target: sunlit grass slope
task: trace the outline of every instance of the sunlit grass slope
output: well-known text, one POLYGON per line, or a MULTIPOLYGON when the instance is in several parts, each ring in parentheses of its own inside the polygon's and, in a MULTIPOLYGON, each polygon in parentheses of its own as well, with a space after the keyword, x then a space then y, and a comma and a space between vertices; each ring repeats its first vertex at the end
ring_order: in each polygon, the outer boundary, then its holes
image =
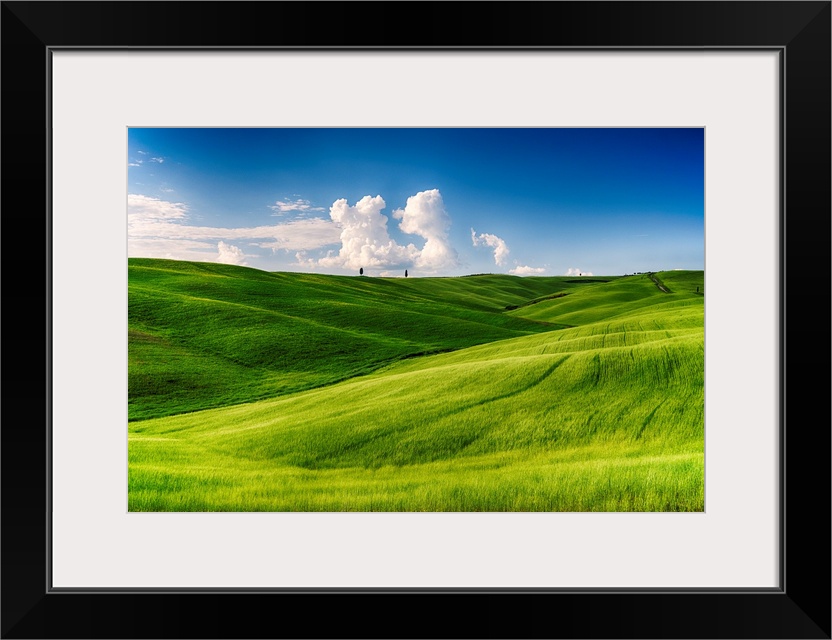
MULTIPOLYGON (((648 275, 577 285, 562 278, 540 283, 550 290, 533 292, 524 302, 504 293, 495 303, 507 318, 526 312, 574 327, 505 338, 451 352, 398 361, 371 373, 328 386, 251 403, 129 424, 129 510, 135 511, 701 511, 704 506, 704 304, 702 271, 656 274, 671 293, 662 293, 648 275), (563 291, 568 295, 525 305, 563 291)), ((449 297, 463 294, 451 287, 449 297)), ((488 307, 484 293, 478 304, 488 307)))
POLYGON ((129 307, 129 414, 130 420, 162 416, 266 398, 324 385, 367 373, 402 358, 462 348, 486 342, 547 331, 554 328, 538 320, 504 314, 505 308, 560 288, 576 289, 594 283, 564 283, 565 278, 524 278, 500 275, 453 278, 371 278, 292 273, 270 273, 238 266, 148 259, 130 259, 128 267, 129 307))
POLYGON ((600 320, 625 316, 637 311, 659 305, 663 306, 672 301, 697 304, 702 304, 703 272, 680 271, 659 273, 654 276, 643 274, 623 277, 595 287, 584 286, 565 295, 542 300, 538 303, 524 306, 510 312, 513 316, 568 325, 582 325, 600 320), (653 278, 664 284, 671 293, 662 293, 653 278), (701 291, 699 295, 695 294, 697 285, 701 291))

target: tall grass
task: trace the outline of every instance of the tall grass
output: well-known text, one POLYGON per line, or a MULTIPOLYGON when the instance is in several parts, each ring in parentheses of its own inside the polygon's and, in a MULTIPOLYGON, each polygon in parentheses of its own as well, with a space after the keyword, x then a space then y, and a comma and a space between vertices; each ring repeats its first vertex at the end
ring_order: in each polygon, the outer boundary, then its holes
MULTIPOLYGON (((703 272, 658 274, 673 293, 663 293, 645 276, 576 285, 564 278, 539 279, 487 275, 481 278, 382 280, 375 284, 348 277, 350 296, 367 296, 375 304, 406 307, 440 294, 455 302, 433 303, 448 319, 506 330, 502 337, 437 355, 373 361, 371 373, 269 399, 129 423, 129 509, 137 511, 700 511, 704 504, 704 367, 703 296, 695 293, 703 272), (505 337, 507 325, 478 319, 481 313, 528 323, 525 312, 555 323, 505 337), (504 309, 563 291, 564 297, 504 309), (580 326, 556 329, 565 316, 580 326)), ((326 358, 305 362, 313 376, 343 341, 353 345, 349 314, 336 322, 313 324, 333 342, 326 358)), ((320 295, 334 295, 325 276, 310 276, 320 295)), ((274 274, 286 282, 306 279, 299 274, 274 274)), ((255 272, 253 279, 271 282, 272 275, 255 272)), ((367 322, 382 336, 384 322, 367 322)), ((303 371, 301 367, 282 372, 289 378, 303 371)), ((253 323, 250 339, 261 340, 253 323)), ((261 304, 255 314, 274 311, 261 304)), ((370 304, 358 306, 372 316, 370 304)), ((248 366, 259 361, 252 353, 248 366)))

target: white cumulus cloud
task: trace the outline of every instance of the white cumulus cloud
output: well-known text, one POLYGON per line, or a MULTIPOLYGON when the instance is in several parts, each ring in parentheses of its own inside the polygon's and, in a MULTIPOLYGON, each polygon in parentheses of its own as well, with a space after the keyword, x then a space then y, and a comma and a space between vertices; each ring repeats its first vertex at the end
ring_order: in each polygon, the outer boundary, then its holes
POLYGON ((412 244, 405 246, 400 245, 390 238, 387 227, 387 217, 380 212, 387 206, 381 195, 373 197, 367 195, 351 206, 346 199, 336 200, 330 209, 330 218, 341 230, 340 234, 341 248, 337 254, 332 253, 318 261, 321 266, 341 267, 356 270, 362 268, 397 267, 412 264, 418 255, 418 249, 412 244))
POLYGON ((545 272, 545 268, 538 268, 529 266, 519 265, 512 269, 508 271, 509 274, 522 276, 528 275, 541 274, 545 272))
POLYGON ((568 276, 592 276, 594 273, 582 271, 578 268, 568 268, 568 269, 565 275, 568 276))
POLYGON ((404 233, 421 236, 426 240, 415 261, 415 266, 430 271, 458 265, 458 254, 448 241, 448 234, 452 221, 445 208, 443 199, 438 188, 420 192, 408 198, 404 209, 399 209, 393 212, 393 217, 400 220, 399 227, 404 233))
POLYGON ((505 264, 507 257, 510 252, 504 240, 497 236, 492 234, 484 233, 477 235, 472 227, 471 234, 473 246, 487 246, 494 249, 494 259, 496 264, 501 266, 505 264))
POLYGON ((217 245, 218 253, 217 262, 225 264, 236 265, 245 265, 245 254, 239 247, 228 244, 220 240, 217 245))
POLYGON ((430 272, 458 265, 458 254, 448 241, 448 232, 451 220, 445 209, 440 191, 436 189, 418 193, 408 198, 405 207, 393 212, 393 217, 400 220, 399 228, 405 233, 421 236, 425 241, 421 249, 412 243, 405 245, 398 244, 388 233, 388 218, 381 212, 387 205, 380 195, 373 196, 367 195, 351 206, 346 199, 336 200, 330 209, 330 218, 341 230, 340 234, 341 248, 337 253, 333 251, 316 262, 317 266, 336 267, 357 270, 361 268, 390 269, 418 268, 430 272))

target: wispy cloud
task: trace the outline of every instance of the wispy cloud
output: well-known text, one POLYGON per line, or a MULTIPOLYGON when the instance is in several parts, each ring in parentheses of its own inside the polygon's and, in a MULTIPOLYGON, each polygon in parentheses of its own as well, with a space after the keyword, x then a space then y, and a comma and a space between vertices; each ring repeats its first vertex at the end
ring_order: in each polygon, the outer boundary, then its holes
POLYGON ((300 198, 293 200, 279 200, 275 202, 275 204, 269 207, 274 211, 274 215, 282 215, 291 212, 318 212, 325 211, 325 207, 313 207, 310 201, 300 198))
POLYGON ((185 203, 165 201, 157 198, 138 194, 128 194, 128 224, 132 223, 141 225, 161 222, 170 223, 174 221, 184 221, 188 215, 188 208, 185 203))
POLYGON ((159 163, 159 164, 164 163, 165 159, 162 157, 151 157, 150 160, 150 162, 159 163))
POLYGON ((311 218, 291 221, 267 227, 274 239, 270 241, 257 243, 260 247, 272 249, 272 251, 283 250, 309 250, 323 247, 337 243, 340 238, 340 230, 333 222, 320 218, 311 218))
POLYGON ((132 162, 128 163, 128 166, 137 167, 142 165, 141 161, 137 161, 139 162, 132 162))
POLYGON ((215 243, 178 239, 154 238, 128 238, 128 256, 133 257, 164 258, 169 259, 198 261, 207 262, 216 261, 217 247, 215 243))
POLYGON ((568 268, 568 269, 565 275, 568 276, 591 276, 594 274, 591 272, 582 271, 580 268, 568 268))
POLYGON ((530 275, 540 274, 544 273, 547 269, 541 267, 539 268, 529 266, 519 265, 508 271, 509 274, 521 276, 530 275))
POLYGON ((486 233, 476 234, 475 230, 471 227, 471 236, 473 246, 487 246, 494 249, 494 256, 495 264, 500 266, 504 265, 510 252, 504 240, 495 235, 486 233))
POLYGON ((315 250, 337 243, 340 236, 340 230, 333 222, 319 218, 293 221, 274 225, 239 228, 228 228, 201 226, 189 224, 191 218, 187 204, 180 202, 173 202, 138 194, 129 194, 128 199, 128 254, 137 257, 166 257, 185 260, 223 259, 228 260, 254 256, 236 253, 234 242, 247 242, 253 246, 272 249, 301 250, 315 250), (220 240, 226 245, 224 249, 219 247, 220 240), (212 259, 204 254, 214 254, 212 259))

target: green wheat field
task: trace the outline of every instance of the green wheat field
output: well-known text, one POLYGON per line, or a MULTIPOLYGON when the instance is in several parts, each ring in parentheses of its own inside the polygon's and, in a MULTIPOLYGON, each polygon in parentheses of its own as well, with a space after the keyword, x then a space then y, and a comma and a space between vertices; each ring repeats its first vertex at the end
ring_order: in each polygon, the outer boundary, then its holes
POLYGON ((129 260, 129 511, 189 511, 556 511, 704 511, 704 271, 674 271, 611 277, 523 277, 500 275, 424 278, 391 278, 270 272, 230 265, 136 258, 129 260))

